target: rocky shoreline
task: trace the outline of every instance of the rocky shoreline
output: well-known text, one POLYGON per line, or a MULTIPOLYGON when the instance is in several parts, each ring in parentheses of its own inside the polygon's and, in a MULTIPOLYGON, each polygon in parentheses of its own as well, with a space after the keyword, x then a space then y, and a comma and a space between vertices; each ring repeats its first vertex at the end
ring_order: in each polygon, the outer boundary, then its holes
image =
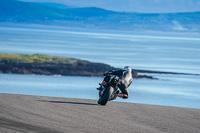
POLYGON ((26 62, 22 62, 18 60, 1 60, 0 63, 0 73, 6 73, 25 74, 31 74, 50 75, 54 75, 73 76, 102 76, 103 73, 109 70, 115 69, 115 68, 105 64, 99 63, 95 63, 84 61, 78 61, 75 63, 69 64, 71 63, 47 62, 34 62, 30 63, 26 62))
MULTIPOLYGON (((74 76, 103 76, 103 72, 104 73, 111 70, 117 70, 120 68, 115 68, 109 65, 102 63, 96 63, 72 58, 68 58, 52 56, 38 54, 30 55, 18 54, 14 54, 0 53, 0 73, 25 74, 30 74, 49 75, 53 75, 74 76)), ((156 79, 151 76, 145 75, 138 75, 137 71, 133 70, 133 77, 136 78, 143 78, 156 79)))
MULTIPOLYGON (((61 57, 52 56, 39 54, 28 55, 20 54, 14 54, 0 53, 0 73, 19 74, 31 74, 48 75, 52 75, 73 76, 103 76, 103 72, 104 73, 111 70, 117 70, 119 69, 103 63, 96 63, 78 59, 61 57)), ((195 74, 180 73, 170 72, 152 71, 148 70, 139 70, 133 69, 133 78, 139 78, 158 79, 151 76, 145 75, 147 73, 153 74, 151 73, 160 74, 172 74, 193 75, 197 75, 195 74), (144 74, 143 76, 142 73, 144 73, 144 74)))
MULTIPOLYGON (((78 61, 78 62, 74 64, 66 63, 44 62, 34 62, 30 63, 26 62, 23 62, 19 60, 0 60, 0 73, 4 73, 21 74, 30 74, 49 75, 53 75, 72 76, 103 76, 103 72, 104 73, 110 70, 117 70, 120 68, 115 68, 109 65, 101 63, 94 63, 86 61, 78 61)), ((133 71, 133 77, 136 78, 143 78, 156 79, 151 76, 145 75, 138 75, 137 71, 133 71)))

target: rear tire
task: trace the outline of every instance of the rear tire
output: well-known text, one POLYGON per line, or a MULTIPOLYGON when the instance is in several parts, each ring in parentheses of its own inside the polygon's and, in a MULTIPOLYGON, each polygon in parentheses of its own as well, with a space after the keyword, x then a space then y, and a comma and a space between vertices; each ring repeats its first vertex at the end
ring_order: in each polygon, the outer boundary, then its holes
POLYGON ((109 101, 112 94, 114 90, 113 87, 109 86, 101 97, 99 98, 98 103, 98 104, 102 105, 106 105, 108 101, 109 101))

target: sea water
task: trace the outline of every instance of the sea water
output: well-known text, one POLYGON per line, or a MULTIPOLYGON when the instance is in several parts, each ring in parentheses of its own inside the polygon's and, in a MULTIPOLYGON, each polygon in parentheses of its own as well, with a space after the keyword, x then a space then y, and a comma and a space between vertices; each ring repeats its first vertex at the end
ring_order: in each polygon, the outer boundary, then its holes
MULTIPOLYGON (((4 27, 0 26, 0 52, 7 53, 12 53, 35 54, 35 53, 52 55, 77 58, 97 62, 105 63, 115 67, 121 67, 128 65, 135 69, 153 70, 185 73, 200 74, 200 34, 177 34, 139 33, 103 31, 70 30, 69 29, 49 28, 44 28, 4 27)), ((117 101, 141 103, 173 106, 197 108, 200 108, 200 76, 196 75, 183 75, 161 74, 149 74, 159 79, 160 80, 142 79, 135 79, 129 90, 130 94, 129 99, 125 100, 117 98, 117 101)), ((0 74, 0 93, 11 93, 49 96, 68 97, 77 98, 98 99, 98 93, 95 89, 104 77, 96 77, 52 76, 30 75, 8 74, 0 74)))
MULTIPOLYGON (((9 74, 0 74, 0 93, 5 93, 24 94, 33 95, 48 96, 63 97, 76 98, 91 99, 98 100, 98 91, 95 89, 98 87, 98 83, 102 82, 103 77, 95 77, 73 76, 55 76, 33 75, 9 74)), ((150 104, 162 105, 183 107, 200 108, 200 88, 199 90, 200 82, 200 76, 191 76, 187 77, 174 75, 166 75, 166 78, 162 78, 161 80, 141 79, 134 79, 132 84, 129 88, 129 98, 125 100, 118 97, 116 101, 123 102, 139 103, 150 104)), ((153 76, 160 77, 155 75, 153 76)))

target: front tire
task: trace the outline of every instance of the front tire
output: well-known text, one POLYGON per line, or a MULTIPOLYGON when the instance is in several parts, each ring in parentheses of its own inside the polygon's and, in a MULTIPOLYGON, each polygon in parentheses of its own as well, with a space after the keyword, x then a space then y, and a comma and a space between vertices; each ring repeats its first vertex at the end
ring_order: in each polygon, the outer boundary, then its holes
POLYGON ((109 86, 101 97, 99 98, 98 103, 98 104, 102 105, 106 105, 108 101, 109 101, 112 94, 114 90, 112 86, 109 86))

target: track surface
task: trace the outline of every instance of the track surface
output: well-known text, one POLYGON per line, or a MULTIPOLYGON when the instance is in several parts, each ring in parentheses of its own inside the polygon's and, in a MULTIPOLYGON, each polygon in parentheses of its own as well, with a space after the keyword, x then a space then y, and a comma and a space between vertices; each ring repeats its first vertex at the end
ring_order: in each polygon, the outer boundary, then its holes
POLYGON ((137 104, 131 103, 110 102, 105 106, 97 105, 97 101, 93 100, 62 98, 54 97, 34 96, 11 94, 6 94, 0 93, 0 132, 3 133, 33 132, 38 133, 65 133, 69 132, 74 133, 115 133, 119 132, 134 133, 180 133, 199 133, 200 129, 200 109, 193 109, 173 107, 152 105, 137 104))

